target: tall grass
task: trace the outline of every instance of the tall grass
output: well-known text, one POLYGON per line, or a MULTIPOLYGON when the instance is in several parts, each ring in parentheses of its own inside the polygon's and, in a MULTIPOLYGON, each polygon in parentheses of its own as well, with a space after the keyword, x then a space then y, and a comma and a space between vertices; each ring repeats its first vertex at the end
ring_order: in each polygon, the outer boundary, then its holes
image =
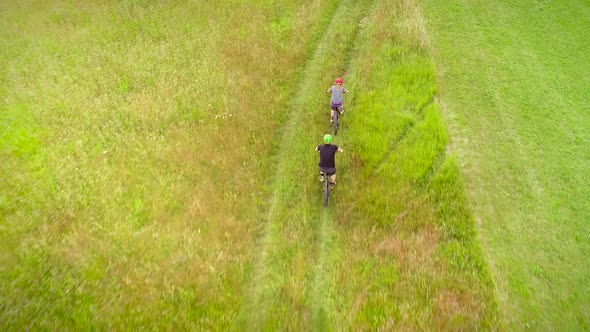
POLYGON ((343 330, 350 326, 359 326, 365 329, 475 329, 495 327, 497 323, 494 294, 488 269, 482 258, 473 227, 473 221, 465 204, 461 180, 454 159, 446 156, 447 136, 438 106, 434 101, 436 92, 435 74, 427 37, 418 4, 411 1, 396 2, 380 1, 375 11, 376 23, 367 30, 369 42, 362 46, 357 62, 353 66, 354 92, 353 109, 345 120, 351 131, 344 131, 350 145, 346 176, 349 182, 334 219, 342 245, 341 256, 331 269, 335 286, 330 294, 333 310, 346 319, 334 319, 343 330))
POLYGON ((249 277, 252 243, 257 233, 259 209, 270 164, 266 157, 271 153, 272 141, 285 113, 282 107, 290 98, 289 84, 307 57, 306 51, 334 7, 334 1, 307 3, 292 1, 254 3, 113 2, 78 4, 57 1, 45 3, 15 3, 3 5, 2 36, 2 101, 0 147, 2 162, 0 166, 1 287, 0 319, 3 328, 134 328, 138 326, 221 329, 231 323, 241 300, 241 287, 249 277))
POLYGON ((446 154, 448 140, 434 96, 437 90, 428 39, 417 3, 410 1, 284 1, 160 2, 133 1, 86 4, 66 2, 9 4, 2 8, 2 66, 6 79, 2 83, 0 151, 2 159, 0 185, 0 294, 0 326, 5 329, 141 329, 270 330, 475 329, 496 327, 496 311, 489 273, 481 256, 455 161, 446 154), (339 182, 327 209, 322 208, 315 147, 330 129, 327 88, 340 75, 349 89, 341 131, 334 142, 346 151, 337 157, 339 182))
POLYGON ((424 31, 415 34, 420 14, 415 3, 380 1, 363 5, 365 9, 351 10, 352 2, 344 1, 337 12, 325 37, 320 43, 302 83, 299 111, 288 121, 283 139, 287 147, 281 151, 268 216, 268 224, 251 288, 251 298, 244 307, 238 327, 246 329, 336 329, 476 329, 497 327, 496 307, 490 275, 479 248, 454 159, 446 157, 447 137, 438 107, 433 101, 436 92, 433 63, 429 55, 424 31), (327 100, 322 94, 321 77, 329 84, 333 78, 343 75, 353 93, 348 95, 341 130, 334 142, 346 151, 338 157, 339 188, 332 194, 329 209, 321 209, 321 191, 316 179, 317 157, 313 151, 324 133, 329 132, 327 100), (349 38, 334 44, 338 29, 357 25, 359 30, 347 32, 349 38), (348 13, 367 13, 357 17, 348 13))

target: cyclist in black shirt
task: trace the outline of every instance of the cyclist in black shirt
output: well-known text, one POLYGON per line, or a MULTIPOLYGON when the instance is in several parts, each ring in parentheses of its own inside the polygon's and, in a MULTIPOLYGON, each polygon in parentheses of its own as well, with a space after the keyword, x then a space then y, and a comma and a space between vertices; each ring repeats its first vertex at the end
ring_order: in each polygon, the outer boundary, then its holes
POLYGON ((327 133, 324 137, 324 142, 327 144, 320 145, 316 147, 316 151, 320 153, 320 160, 319 164, 320 174, 320 181, 324 180, 320 173, 324 173, 330 176, 330 183, 333 190, 336 184, 336 177, 335 154, 338 152, 342 153, 344 151, 336 145, 331 144, 332 142, 332 136, 327 133))

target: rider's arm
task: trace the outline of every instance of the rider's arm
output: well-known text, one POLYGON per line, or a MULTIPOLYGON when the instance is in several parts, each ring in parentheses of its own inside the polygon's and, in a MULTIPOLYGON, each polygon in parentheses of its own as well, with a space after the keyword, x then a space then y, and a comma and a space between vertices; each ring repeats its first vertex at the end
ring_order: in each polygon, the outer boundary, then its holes
POLYGON ((344 89, 344 93, 346 93, 351 92, 347 89, 344 89))
POLYGON ((331 91, 332 87, 331 87, 325 92, 330 93, 331 93, 331 91))
POLYGON ((319 147, 320 146, 316 146, 315 150, 316 152, 320 152, 319 147))
POLYGON ((337 152, 343 153, 343 149, 339 148, 338 148, 337 152))

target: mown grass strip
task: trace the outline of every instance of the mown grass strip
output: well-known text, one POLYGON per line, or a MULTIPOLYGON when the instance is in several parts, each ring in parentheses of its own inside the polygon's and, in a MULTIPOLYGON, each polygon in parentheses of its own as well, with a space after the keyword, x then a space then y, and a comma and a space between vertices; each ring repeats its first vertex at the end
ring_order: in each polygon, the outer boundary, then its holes
POLYGON ((503 319, 507 329, 558 330, 582 330, 590 328, 590 290, 587 286, 590 274, 590 225, 590 188, 588 177, 590 166, 590 120, 588 87, 590 83, 590 63, 587 58, 590 41, 586 34, 590 27, 588 2, 574 0, 559 2, 497 1, 493 6, 483 1, 424 1, 435 43, 438 71, 447 122, 450 126, 453 144, 466 177, 470 203, 477 217, 487 258, 491 264, 503 319))

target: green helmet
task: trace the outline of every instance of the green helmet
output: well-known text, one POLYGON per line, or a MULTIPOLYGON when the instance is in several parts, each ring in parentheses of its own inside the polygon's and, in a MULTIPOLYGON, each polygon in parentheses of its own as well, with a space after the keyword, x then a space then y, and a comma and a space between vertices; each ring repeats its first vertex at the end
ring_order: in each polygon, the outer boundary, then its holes
POLYGON ((333 138, 332 139, 332 135, 328 134, 326 134, 325 136, 324 134, 323 140, 324 138, 324 142, 328 144, 331 143, 333 138))

